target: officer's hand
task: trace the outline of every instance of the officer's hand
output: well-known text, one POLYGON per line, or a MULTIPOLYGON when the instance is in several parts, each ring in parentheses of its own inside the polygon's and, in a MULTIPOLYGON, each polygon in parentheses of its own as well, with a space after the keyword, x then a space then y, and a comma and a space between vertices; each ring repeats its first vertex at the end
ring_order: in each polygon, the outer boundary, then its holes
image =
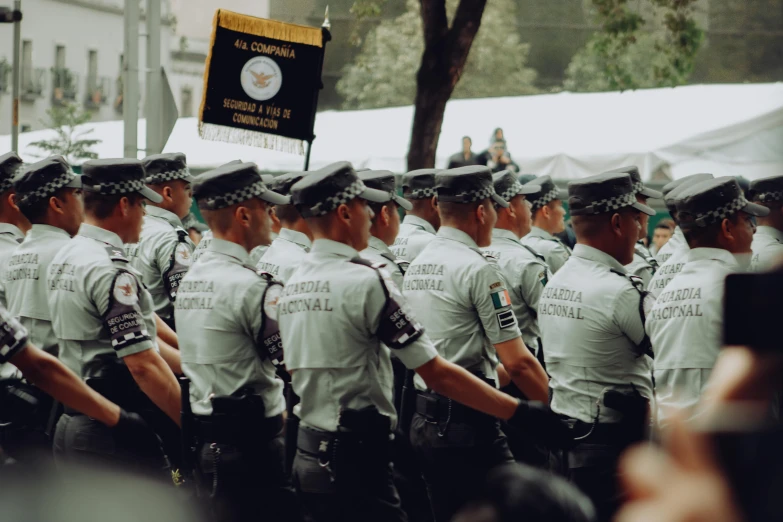
POLYGON ((508 421, 509 425, 523 430, 530 435, 538 442, 553 449, 563 449, 571 447, 574 443, 570 428, 565 422, 544 403, 537 401, 520 400, 514 414, 508 421))
POLYGON ((147 455, 162 451, 160 440, 153 430, 140 415, 120 409, 120 416, 117 424, 112 429, 116 442, 126 448, 139 450, 147 455))

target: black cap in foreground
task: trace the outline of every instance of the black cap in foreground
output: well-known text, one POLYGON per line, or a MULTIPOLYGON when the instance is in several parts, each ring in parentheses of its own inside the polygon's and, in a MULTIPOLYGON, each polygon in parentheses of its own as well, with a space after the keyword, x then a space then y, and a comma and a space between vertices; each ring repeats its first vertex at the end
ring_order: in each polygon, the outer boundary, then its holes
POLYGON ((207 210, 218 210, 255 198, 259 199, 271 204, 278 205, 288 204, 291 199, 270 190, 264 183, 257 167, 254 163, 240 163, 238 164, 229 164, 204 173, 198 176, 193 186, 193 194, 200 209, 207 210))
POLYGON ((517 195, 524 195, 537 194, 540 190, 540 186, 532 183, 524 184, 524 185, 519 182, 515 174, 508 170, 503 170, 492 175, 495 192, 506 201, 509 202, 517 195))
POLYGON ((684 177, 666 184, 663 188, 664 202, 670 212, 676 212, 676 203, 681 193, 686 190, 689 186, 714 178, 713 174, 701 173, 684 177))
POLYGON ((24 164, 21 158, 14 152, 8 152, 0 157, 0 192, 4 192, 8 190, 12 187, 14 178, 21 170, 24 164))
POLYGON ((783 200, 783 175, 778 175, 751 181, 748 194, 749 199, 761 202, 762 204, 774 201, 779 201, 783 200))
POLYGON ((471 203, 490 198, 495 203, 502 207, 508 207, 508 202, 495 192, 491 170, 485 166, 466 166, 440 171, 436 176, 435 185, 438 201, 458 203, 471 203))
POLYGON ((625 208, 630 207, 649 215, 656 215, 655 210, 648 206, 638 202, 631 178, 628 174, 620 173, 605 173, 570 182, 568 186, 569 197, 568 201, 571 214, 575 216, 590 215, 609 213, 625 208))
POLYGON ((167 153, 148 156, 142 160, 145 168, 146 176, 145 180, 147 184, 152 185, 179 179, 188 182, 192 182, 193 178, 187 166, 185 154, 181 153, 167 153))
POLYGON ((738 212, 744 212, 753 216, 764 217, 771 211, 766 207, 748 201, 736 179, 732 177, 720 177, 690 185, 679 194, 676 204, 680 226, 684 228, 704 227, 714 223, 718 223, 738 212))
POLYGON ((270 189, 282 195, 290 196, 290 190, 292 186, 303 178, 308 172, 298 172, 289 172, 273 178, 273 179, 268 185, 270 189))
POLYGON ((62 188, 82 188, 81 176, 74 173, 65 159, 61 156, 52 156, 38 162, 26 165, 21 174, 17 176, 14 182, 15 193, 20 206, 29 206, 53 196, 62 188))
POLYGON ((293 203, 303 218, 323 216, 358 197, 371 202, 382 203, 388 201, 388 193, 367 187, 358 176, 350 163, 346 162, 338 162, 309 173, 290 188, 293 203))
POLYGON ((82 178, 83 190, 106 195, 117 195, 137 193, 155 203, 159 203, 163 200, 161 196, 147 187, 145 181, 146 173, 142 162, 138 160, 121 158, 117 159, 102 159, 86 161, 82 166, 82 178))
POLYGON ((402 182, 403 194, 406 199, 410 200, 425 199, 429 199, 435 196, 435 177, 439 170, 437 169, 418 169, 407 173, 403 175, 402 182))
POLYGON ((559 189, 552 180, 550 176, 545 175, 526 182, 540 186, 540 190, 537 194, 532 194, 529 199, 530 199, 533 211, 535 211, 551 202, 555 200, 562 200, 567 199, 569 193, 565 190, 559 189))
POLYGON ((388 197, 387 201, 393 201, 402 208, 408 211, 412 210, 413 206, 408 200, 397 195, 396 188, 396 179, 393 172, 385 170, 368 170, 358 173, 359 178, 370 188, 386 192, 388 197))

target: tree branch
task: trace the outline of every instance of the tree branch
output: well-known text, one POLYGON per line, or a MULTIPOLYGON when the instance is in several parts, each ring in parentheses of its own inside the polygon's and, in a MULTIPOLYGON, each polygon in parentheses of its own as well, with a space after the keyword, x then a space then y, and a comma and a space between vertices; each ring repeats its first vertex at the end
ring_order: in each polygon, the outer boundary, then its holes
POLYGON ((425 47, 425 49, 439 42, 449 32, 446 10, 445 0, 420 0, 425 47))
MULTIPOLYGON (((480 26, 487 0, 460 0, 452 25, 448 32, 446 48, 448 49, 448 71, 451 82, 452 88, 456 85, 463 70, 469 54, 470 49, 480 26)), ((497 52, 504 52, 500 48, 497 52)))

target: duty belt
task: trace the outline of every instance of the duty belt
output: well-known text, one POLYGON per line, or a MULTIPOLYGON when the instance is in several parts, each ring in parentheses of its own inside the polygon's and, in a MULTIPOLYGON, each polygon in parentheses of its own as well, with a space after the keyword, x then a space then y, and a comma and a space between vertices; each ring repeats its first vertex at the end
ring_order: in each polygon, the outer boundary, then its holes
POLYGON ((576 442, 591 444, 601 444, 615 446, 626 446, 636 442, 635 437, 628 433, 620 423, 586 423, 582 421, 564 417, 565 420, 571 424, 572 433, 576 442))
POLYGON ((200 443, 239 444, 246 442, 261 442, 272 438, 281 433, 284 424, 282 414, 261 420, 250 420, 244 417, 237 416, 221 415, 198 416, 194 415, 194 434, 200 443))
POLYGON ((299 450, 310 455, 319 457, 336 452, 339 446, 346 449, 357 448, 363 445, 368 445, 379 446, 390 443, 390 433, 379 433, 371 441, 370 439, 351 432, 329 432, 315 429, 300 425, 297 440, 297 446, 299 450))
POLYGON ((489 423, 493 423, 497 420, 493 417, 461 404, 438 394, 419 391, 416 398, 416 412, 423 416, 427 421, 442 424, 451 422, 471 424, 489 423))

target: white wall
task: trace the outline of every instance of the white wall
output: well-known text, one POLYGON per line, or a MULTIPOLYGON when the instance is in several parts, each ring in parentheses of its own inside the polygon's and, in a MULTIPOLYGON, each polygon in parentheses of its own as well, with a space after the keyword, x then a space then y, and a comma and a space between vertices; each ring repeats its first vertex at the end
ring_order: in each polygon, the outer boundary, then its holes
MULTIPOLYGON (((106 104, 94 113, 93 120, 98 121, 121 119, 121 114, 115 111, 113 105, 117 94, 116 81, 120 74, 120 57, 123 51, 124 20, 121 11, 124 0, 24 0, 22 4, 23 18, 21 31, 23 40, 32 40, 32 67, 46 69, 43 96, 32 102, 20 102, 20 125, 27 124, 33 129, 39 129, 52 100, 52 78, 51 69, 55 63, 55 49, 57 45, 65 45, 66 67, 78 75, 78 90, 75 102, 83 106, 87 92, 88 60, 89 50, 97 50, 98 77, 110 77, 109 95, 106 104)), ((10 93, 0 94, 0 134, 10 133, 11 97, 10 93)), ((12 30, 10 25, 2 25, 0 29, 0 58, 6 58, 10 64, 12 56, 12 30)), ((170 50, 172 27, 163 25, 161 40, 161 57, 163 66, 170 70, 170 50)), ((144 69, 146 56, 144 38, 140 36, 139 45, 140 69, 144 69)), ((163 0, 162 12, 164 17, 168 14, 168 0, 163 0)), ((144 78, 143 72, 140 77, 143 108, 144 78)), ((142 19, 140 33, 144 33, 144 23, 142 19)))

